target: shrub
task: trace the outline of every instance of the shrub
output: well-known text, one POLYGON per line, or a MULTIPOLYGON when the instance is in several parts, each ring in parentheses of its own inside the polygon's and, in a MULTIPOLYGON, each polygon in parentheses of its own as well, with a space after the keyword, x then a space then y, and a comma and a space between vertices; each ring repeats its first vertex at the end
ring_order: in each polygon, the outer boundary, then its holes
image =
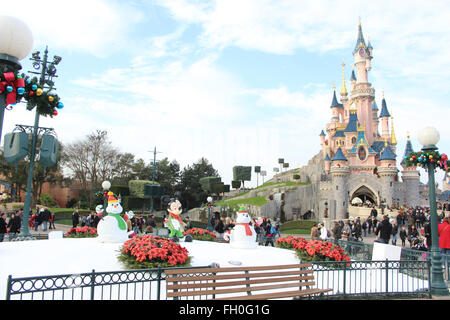
POLYGON ((39 197, 39 199, 38 199, 41 205, 48 207, 54 207, 56 204, 50 195, 46 193, 42 193, 39 197))
POLYGON ((197 228, 193 228, 182 233, 185 235, 191 235, 194 240, 209 241, 215 241, 216 239, 216 235, 213 233, 205 229, 197 228))
POLYGON ((97 237, 97 230, 98 229, 86 226, 84 227, 80 227, 72 228, 66 233, 66 237, 69 238, 86 238, 97 237))
POLYGON ((118 258, 126 267, 134 269, 140 269, 162 267, 176 267, 188 265, 190 259, 189 258, 187 249, 182 247, 178 244, 168 239, 155 236, 147 235, 141 236, 137 235, 125 242, 120 250, 120 254, 118 258))
POLYGON ((301 237, 291 237, 284 237, 277 239, 276 243, 275 245, 280 248, 291 249, 295 250, 297 255, 301 261, 350 261, 350 258, 344 250, 340 247, 336 245, 331 242, 322 241, 318 240, 306 240, 301 237))

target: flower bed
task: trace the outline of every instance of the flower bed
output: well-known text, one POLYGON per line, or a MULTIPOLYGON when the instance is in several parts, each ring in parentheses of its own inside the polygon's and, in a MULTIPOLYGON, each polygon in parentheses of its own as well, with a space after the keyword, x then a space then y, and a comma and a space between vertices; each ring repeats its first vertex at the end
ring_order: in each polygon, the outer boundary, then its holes
POLYGON ((128 267, 134 269, 138 269, 155 268, 159 266, 164 267, 176 267, 188 265, 190 259, 187 250, 171 240, 151 235, 146 235, 140 236, 138 235, 125 242, 123 246, 120 250, 120 254, 118 259, 128 267))
POLYGON ((66 233, 66 237, 69 238, 79 238, 96 237, 98 236, 96 228, 88 227, 89 226, 86 226, 82 227, 78 227, 72 228, 66 233))
POLYGON ((191 228, 193 229, 189 229, 185 232, 182 233, 185 235, 191 235, 193 239, 193 240, 208 241, 215 241, 216 239, 216 235, 213 233, 205 229, 197 228, 191 228))
POLYGON ((282 237, 277 240, 275 245, 280 248, 293 249, 301 261, 350 261, 350 258, 342 248, 330 242, 321 241, 317 240, 306 240, 301 237, 296 237, 291 236, 287 237, 282 237))

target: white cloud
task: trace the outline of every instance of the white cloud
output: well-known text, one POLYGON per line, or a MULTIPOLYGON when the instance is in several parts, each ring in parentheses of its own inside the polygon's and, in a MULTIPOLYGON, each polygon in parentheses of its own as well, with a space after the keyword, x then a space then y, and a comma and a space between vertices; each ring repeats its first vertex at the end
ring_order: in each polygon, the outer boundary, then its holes
POLYGON ((7 5, 2 5, 2 14, 12 15, 22 20, 29 25, 33 33, 35 47, 48 45, 57 49, 61 48, 69 50, 86 52, 101 57, 109 55, 112 51, 132 45, 129 33, 134 25, 143 20, 143 15, 135 8, 126 2, 105 0, 90 0, 68 1, 43 0, 38 2, 29 0, 9 1, 7 5))

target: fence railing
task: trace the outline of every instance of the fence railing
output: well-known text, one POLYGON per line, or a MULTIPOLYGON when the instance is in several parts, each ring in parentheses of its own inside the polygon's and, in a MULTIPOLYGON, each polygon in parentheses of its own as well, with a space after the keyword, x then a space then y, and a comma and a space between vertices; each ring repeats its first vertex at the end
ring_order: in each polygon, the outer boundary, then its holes
MULTIPOLYGON (((129 270, 122 271, 98 272, 94 271, 87 273, 56 275, 32 277, 14 278, 10 275, 8 278, 7 287, 6 300, 159 300, 166 297, 161 297, 161 293, 165 293, 165 282, 166 276, 163 268, 155 268, 153 269, 129 270)), ((209 268, 204 266, 196 268, 209 268)))
POLYGON ((326 294, 325 299, 333 297, 347 297, 361 295, 418 295, 430 295, 430 265, 429 261, 406 260, 402 261, 387 261, 362 261, 340 262, 315 262, 313 266, 316 282, 318 288, 333 288, 332 292, 326 294))
MULTIPOLYGON (((331 241, 345 250, 353 260, 372 260, 373 248, 373 244, 365 244, 367 243, 332 239, 331 241)), ((402 248, 400 258, 401 261, 407 260, 422 261, 431 261, 431 251, 424 251, 416 250, 409 248, 402 248)), ((444 278, 445 281, 450 281, 450 255, 442 254, 442 259, 444 278)))
MULTIPOLYGON (((165 282, 166 276, 163 267, 154 269, 131 270, 111 272, 96 272, 47 276, 20 278, 8 277, 6 300, 156 300, 165 299, 165 282)), ((358 295, 380 295, 397 294, 417 296, 429 294, 430 290, 430 265, 429 261, 362 261, 340 262, 314 262, 313 266, 317 288, 330 288, 334 290, 322 298, 326 299, 348 297, 358 295)))

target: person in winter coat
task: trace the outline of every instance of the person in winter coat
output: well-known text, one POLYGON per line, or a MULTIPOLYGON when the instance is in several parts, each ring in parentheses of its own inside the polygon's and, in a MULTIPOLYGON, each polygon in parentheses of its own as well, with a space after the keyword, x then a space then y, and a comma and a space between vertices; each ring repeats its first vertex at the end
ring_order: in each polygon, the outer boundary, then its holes
POLYGON ((450 255, 450 230, 449 217, 444 217, 442 223, 438 225, 439 241, 439 245, 441 252, 441 253, 446 255, 447 259, 449 259, 450 255))
POLYGON ((223 218, 221 217, 216 221, 218 221, 215 227, 215 230, 217 233, 218 238, 221 239, 223 238, 224 231, 225 227, 223 222, 223 218))
POLYGON ((430 221, 426 221, 424 224, 424 230, 423 228, 424 235, 426 239, 426 244, 429 251, 432 245, 431 225, 430 221))
POLYGON ((321 223, 318 226, 318 227, 320 231, 320 240, 326 241, 328 238, 328 231, 324 225, 325 224, 321 223))
POLYGON ((4 242, 3 241, 5 234, 7 234, 7 228, 6 217, 6 213, 2 212, 0 215, 0 242, 4 242))
POLYGON ((49 227, 49 229, 56 229, 54 223, 55 217, 55 213, 51 212, 50 211, 49 227))
POLYGON ((397 241, 399 228, 397 223, 392 219, 391 222, 392 226, 392 230, 391 243, 395 246, 397 241))
POLYGON ((19 233, 20 231, 21 224, 21 220, 20 216, 16 213, 12 213, 9 221, 7 226, 9 230, 9 233, 19 233))
POLYGON ((402 242, 402 247, 405 247, 405 241, 407 237, 407 232, 404 224, 403 226, 402 224, 401 229, 399 233, 400 238, 402 242))
POLYGON ((318 228, 316 223, 314 223, 312 229, 311 227, 311 232, 310 236, 312 240, 318 240, 320 236, 320 232, 318 228))
POLYGON ((410 243, 410 247, 412 247, 414 240, 416 240, 419 236, 419 234, 415 226, 416 225, 411 225, 411 227, 408 234, 408 240, 410 243))
POLYGON ((387 215, 384 215, 382 220, 377 227, 376 231, 376 235, 379 236, 380 239, 382 243, 388 244, 391 237, 392 231, 392 227, 391 223, 390 223, 387 215))
POLYGON ((341 239, 342 235, 342 229, 339 223, 335 221, 334 224, 334 226, 332 230, 333 237, 338 240, 341 239))
POLYGON ((72 219, 73 228, 76 228, 79 222, 79 218, 80 218, 78 211, 79 210, 76 210, 73 212, 72 219))

